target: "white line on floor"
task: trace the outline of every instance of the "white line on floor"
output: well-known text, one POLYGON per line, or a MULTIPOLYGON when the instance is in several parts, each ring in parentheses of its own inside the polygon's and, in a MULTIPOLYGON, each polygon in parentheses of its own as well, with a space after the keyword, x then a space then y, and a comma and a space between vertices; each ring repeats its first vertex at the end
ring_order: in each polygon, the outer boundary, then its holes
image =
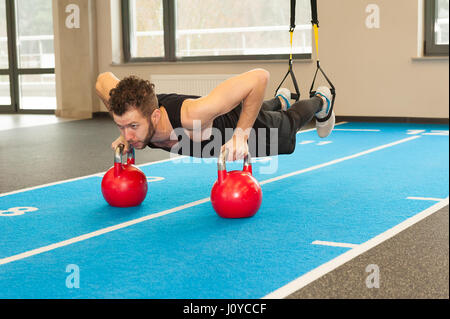
MULTIPOLYGON (((302 134, 308 132, 317 130, 315 129, 317 128, 312 128, 310 129, 302 130, 297 132, 296 134, 302 134)), ((344 121, 342 122, 337 123, 336 122, 335 127, 341 125, 349 123, 344 121)), ((332 130, 336 130, 335 128, 332 130)))
POLYGON ((356 244, 344 243, 333 242, 325 241, 322 241, 317 240, 311 243, 314 245, 320 245, 336 247, 350 248, 354 248, 360 245, 356 244))
POLYGON ((374 247, 385 241, 418 222, 429 216, 449 204, 449 197, 437 203, 425 210, 397 225, 383 233, 371 239, 355 248, 350 250, 322 265, 316 268, 269 294, 263 297, 263 299, 280 299, 284 298, 314 281, 319 278, 374 247))
POLYGON ((436 136, 449 136, 449 131, 442 131, 438 132, 424 133, 421 135, 436 136))
MULTIPOLYGON (((114 226, 112 226, 80 236, 43 247, 32 250, 12 256, 0 259, 0 265, 12 262, 62 247, 110 232, 152 219, 173 213, 181 210, 199 205, 208 202, 211 198, 205 198, 197 201, 193 202, 157 213, 152 214, 133 220, 128 221, 114 226)), ((287 174, 261 182, 260 184, 263 185, 293 176, 335 164, 383 149, 390 147, 419 138, 421 136, 414 136, 373 148, 356 154, 338 159, 325 163, 287 174)))
MULTIPOLYGON (((85 176, 54 182, 27 188, 17 190, 1 194, 0 195, 2 197, 14 194, 23 192, 37 189, 56 185, 69 182, 85 179, 92 177, 103 177, 106 171, 97 173, 85 176)), ((182 156, 171 154, 171 158, 152 162, 136 165, 137 167, 141 167, 172 161, 178 160, 188 157, 186 156, 182 156)), ((316 130, 315 128, 311 128, 311 129, 299 131, 297 134, 301 134, 312 131, 316 130)), ((348 123, 349 122, 340 122, 334 125, 336 126, 348 123)))
POLYGON ((316 144, 316 145, 320 146, 325 145, 332 143, 332 141, 322 141, 316 144))
POLYGON ((22 253, 12 256, 0 259, 0 265, 6 264, 15 261, 39 254, 82 241, 114 231, 120 229, 127 227, 149 220, 153 219, 176 212, 182 210, 202 204, 207 202, 211 199, 206 198, 201 200, 200 200, 170 209, 157 213, 149 215, 136 219, 102 229, 73 238, 53 244, 35 249, 22 253))
POLYGON ((334 131, 341 131, 358 132, 379 132, 382 130, 376 129, 334 129, 334 131))
MULTIPOLYGON (((92 177, 103 177, 103 176, 106 172, 107 171, 99 173, 75 178, 59 181, 41 185, 27 188, 14 191, 6 193, 0 194, 0 197, 2 197, 14 194, 28 191, 47 187, 65 183, 70 182, 86 179, 92 177)), ((177 160, 178 160, 187 156, 176 156, 172 158, 171 158, 143 164, 137 165, 134 166, 141 167, 166 162, 177 160)))
POLYGON ((419 138, 421 136, 413 136, 408 138, 407 138, 394 142, 376 147, 359 153, 334 160, 321 164, 317 165, 301 170, 283 175, 270 179, 260 182, 261 186, 262 185, 269 183, 286 178, 292 176, 300 174, 314 170, 324 167, 336 164, 344 161, 362 156, 376 151, 397 145, 406 142, 419 138))
POLYGON ((432 201, 438 201, 438 202, 443 200, 442 198, 438 198, 424 197, 407 197, 407 199, 415 200, 432 201))

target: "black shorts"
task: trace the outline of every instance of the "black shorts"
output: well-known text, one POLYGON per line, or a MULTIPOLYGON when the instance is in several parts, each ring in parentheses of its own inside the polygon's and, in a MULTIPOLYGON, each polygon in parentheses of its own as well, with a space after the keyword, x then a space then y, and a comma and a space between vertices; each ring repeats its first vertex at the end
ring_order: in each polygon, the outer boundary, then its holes
MULTIPOLYGON (((296 143, 296 136, 297 130, 293 119, 287 111, 278 110, 274 111, 277 107, 276 103, 280 101, 278 99, 274 100, 264 101, 260 111, 256 119, 248 141, 250 154, 254 157, 261 157, 278 155, 283 154, 290 154, 294 152, 296 143)), ((239 106, 232 111, 236 113, 238 119, 241 112, 241 106, 239 106)))

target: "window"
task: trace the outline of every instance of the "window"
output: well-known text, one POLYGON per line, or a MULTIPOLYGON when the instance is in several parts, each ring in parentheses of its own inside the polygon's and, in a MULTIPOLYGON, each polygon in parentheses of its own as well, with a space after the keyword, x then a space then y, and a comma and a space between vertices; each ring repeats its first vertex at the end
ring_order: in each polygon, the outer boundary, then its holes
MULTIPOLYGON (((287 58, 291 51, 289 30, 290 20, 290 1, 241 0, 122 0, 123 19, 124 51, 126 61, 164 61, 239 60, 278 59, 287 58)), ((310 0, 297 0, 296 9, 296 27, 294 32, 293 51, 295 58, 310 58, 312 50, 311 19, 310 0)))
POLYGON ((53 31, 52 2, 47 0, 36 0, 32 1, 26 0, 0 0, 0 112, 49 113, 53 113, 56 108, 56 87, 54 70, 55 64, 55 59, 53 43, 53 31))
POLYGON ((449 39, 449 0, 426 0, 425 5, 425 56, 431 56, 448 55, 449 39))

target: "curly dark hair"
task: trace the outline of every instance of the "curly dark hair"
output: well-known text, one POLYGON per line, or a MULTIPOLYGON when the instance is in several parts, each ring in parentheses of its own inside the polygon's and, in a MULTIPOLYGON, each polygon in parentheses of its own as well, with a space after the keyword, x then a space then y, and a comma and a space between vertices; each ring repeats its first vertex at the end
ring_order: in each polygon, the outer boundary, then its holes
POLYGON ((144 117, 149 118, 153 111, 158 108, 158 102, 155 91, 155 85, 146 80, 141 79, 135 76, 130 76, 121 80, 116 87, 110 91, 110 111, 116 115, 121 116, 131 108, 134 107, 141 111, 144 117))

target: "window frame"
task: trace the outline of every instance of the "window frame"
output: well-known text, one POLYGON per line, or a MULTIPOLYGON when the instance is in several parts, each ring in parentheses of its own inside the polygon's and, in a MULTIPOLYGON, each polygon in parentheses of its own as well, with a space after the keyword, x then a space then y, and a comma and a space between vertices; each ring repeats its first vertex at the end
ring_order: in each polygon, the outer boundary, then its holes
POLYGON ((435 32, 436 10, 436 0, 425 0, 425 23, 424 56, 449 56, 449 44, 435 44, 435 32))
MULTIPOLYGON (((130 9, 129 0, 121 0, 122 22, 122 33, 124 60, 127 63, 158 62, 194 62, 229 61, 249 61, 272 60, 285 60, 289 59, 290 54, 272 54, 266 55, 262 54, 258 55, 231 55, 180 57, 176 57, 176 15, 175 0, 162 0, 163 4, 163 13, 164 49, 164 57, 131 57, 131 50, 130 9)), ((312 58, 312 53, 303 53, 299 54, 293 54, 294 59, 306 60, 312 58)), ((286 32, 290 31, 287 28, 286 32)))

